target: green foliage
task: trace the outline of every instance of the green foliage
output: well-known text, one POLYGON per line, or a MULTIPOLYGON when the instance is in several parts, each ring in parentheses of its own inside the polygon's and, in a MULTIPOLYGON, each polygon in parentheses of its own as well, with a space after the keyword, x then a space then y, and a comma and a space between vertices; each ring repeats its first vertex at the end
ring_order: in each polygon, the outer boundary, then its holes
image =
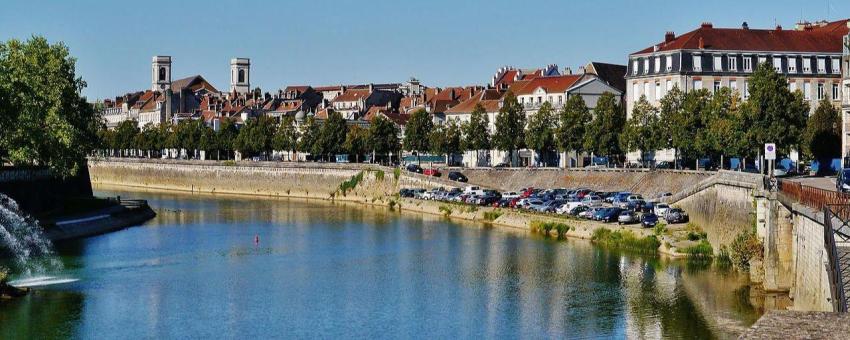
POLYGON ((236 162, 232 160, 227 160, 223 162, 222 161, 222 165, 227 166, 235 166, 236 164, 236 162))
POLYGON ((462 133, 463 135, 462 148, 468 150, 486 150, 490 148, 491 142, 491 138, 489 128, 489 119, 484 107, 479 102, 473 110, 470 117, 470 120, 461 126, 462 133))
POLYGON ((709 257, 713 256, 713 249, 709 242, 705 240, 701 240, 697 245, 690 246, 684 249, 684 253, 689 255, 691 257, 709 257))
POLYGON ((75 59, 71 57, 68 49, 63 43, 51 44, 43 37, 35 36, 26 41, 13 39, 0 43, 0 163, 7 161, 17 165, 35 165, 49 167, 54 174, 65 177, 76 174, 84 165, 85 157, 101 143, 98 131, 102 126, 100 113, 80 95, 86 83, 75 74, 75 59))
POLYGON ((405 149, 412 152, 416 152, 418 157, 419 153, 430 151, 430 134, 434 128, 430 115, 423 109, 419 109, 412 114, 405 126, 405 131, 403 143, 405 149))
POLYGON ((556 230, 556 234, 559 239, 564 238, 567 232, 573 228, 568 225, 564 223, 549 221, 532 220, 529 224, 531 231, 536 233, 540 233, 546 236, 551 235, 552 230, 556 230))
POLYGON ((692 222, 688 222, 686 226, 687 236, 688 240, 692 241, 703 240, 707 238, 707 233, 703 231, 701 227, 697 225, 692 222))
MULTIPOLYGON (((234 121, 229 118, 225 118, 220 121, 219 129, 216 133, 216 145, 220 151, 224 151, 228 159, 230 151, 234 150, 234 142, 239 132, 234 121)), ((166 129, 166 133, 161 131, 161 135, 165 136, 169 127, 167 124, 160 124, 160 127, 166 129)))
POLYGON ((625 249, 642 252, 656 252, 661 243, 655 235, 651 235, 641 238, 637 237, 631 230, 619 231, 612 231, 606 228, 597 228, 592 235, 592 241, 598 244, 613 248, 625 249))
POLYGON ((375 177, 377 181, 383 181, 385 174, 383 170, 376 170, 375 173, 375 177))
POLYGON ((777 74, 771 64, 764 63, 759 65, 749 80, 749 96, 742 106, 743 125, 746 129, 746 138, 747 144, 744 150, 746 156, 753 157, 762 147, 764 143, 776 143, 779 152, 786 153, 792 148, 800 145, 802 141, 802 135, 806 125, 806 117, 809 111, 809 106, 801 92, 791 93, 788 87, 788 81, 784 76, 777 74))
POLYGON ((730 253, 727 246, 721 246, 718 253, 716 257, 717 263, 719 265, 722 267, 728 267, 732 265, 732 262, 730 253))
POLYGON ((349 155, 355 155, 355 161, 360 162, 360 156, 365 154, 370 151, 368 141, 369 137, 368 134, 368 130, 358 125, 354 125, 349 128, 344 144, 344 148, 349 155))
POLYGON ((429 135, 431 152, 435 154, 449 155, 461 152, 462 134, 460 126, 457 121, 453 119, 449 119, 446 123, 435 127, 429 135))
POLYGON ((388 206, 391 211, 396 207, 397 203, 394 199, 390 199, 388 203, 388 206))
MULTIPOLYGON (((828 99, 824 98, 819 104, 817 108, 808 121, 804 136, 805 144, 805 149, 812 157, 816 159, 822 164, 828 164, 832 158, 839 157, 841 146, 841 120, 839 112, 832 103, 828 99)), ((821 167, 820 170, 825 170, 829 167, 821 167)))
POLYGON ((308 116, 300 127, 300 133, 299 131, 300 138, 297 145, 298 152, 313 153, 315 144, 317 146, 321 127, 314 116, 308 116))
POLYGON ((369 137, 369 144, 374 152, 379 155, 384 155, 398 152, 401 148, 398 136, 399 132, 398 127, 392 122, 381 116, 378 116, 371 122, 368 135, 369 137))
POLYGON ((399 168, 394 168, 393 171, 394 181, 396 181, 397 182, 400 176, 401 171, 400 170, 399 168))
MULTIPOLYGON (((239 131, 234 141, 233 145, 234 149, 246 156, 256 155, 261 153, 270 154, 272 150, 272 139, 277 128, 273 118, 266 116, 261 116, 257 118, 249 118, 239 131)), ((188 149, 193 149, 190 144, 184 142, 184 146, 188 149)), ((182 129, 178 126, 178 131, 182 129)))
POLYGON ((619 138, 625 124, 625 115, 624 111, 613 94, 606 92, 599 99, 596 106, 593 119, 590 124, 586 127, 586 132, 584 138, 584 149, 599 155, 604 155, 608 156, 617 155, 621 153, 619 138))
POLYGON ((667 225, 664 223, 659 223, 661 222, 657 223, 653 229, 653 233, 658 237, 662 236, 666 233, 667 229, 667 225))
POLYGON ((282 151, 293 151, 297 150, 298 144, 299 132, 295 125, 294 118, 290 116, 283 117, 272 138, 271 144, 273 150, 282 151))
POLYGON ((743 121, 740 105, 741 100, 737 92, 732 92, 728 87, 723 87, 712 95, 703 124, 706 128, 697 134, 697 148, 703 156, 708 156, 715 160, 721 155, 740 155, 744 154, 746 146, 745 126, 741 125, 743 121))
POLYGON ((495 131, 492 137, 492 144, 497 149, 509 152, 511 158, 514 151, 525 147, 525 135, 526 117, 521 106, 512 92, 508 92, 504 97, 502 106, 496 116, 495 123, 495 131))
POLYGON ((486 221, 493 221, 497 219, 504 214, 503 213, 502 211, 497 209, 492 211, 487 211, 483 213, 483 216, 486 221))
POLYGON ((554 110, 547 100, 529 120, 525 135, 525 143, 528 148, 536 151, 538 155, 546 155, 555 150, 556 145, 555 140, 555 132, 557 120, 554 114, 554 110))
POLYGON ((640 151, 640 159, 643 160, 644 153, 656 150, 661 146, 657 135, 659 122, 658 113, 655 107, 647 101, 645 96, 641 96, 639 100, 635 105, 632 111, 631 117, 627 120, 626 125, 620 137, 620 146, 625 151, 640 151))
POLYGON ((339 112, 330 112, 326 121, 321 126, 318 139, 316 143, 313 147, 313 155, 327 155, 331 156, 345 152, 344 145, 347 137, 348 129, 346 121, 339 112))
POLYGON ((9 271, 7 268, 0 266, 0 285, 4 283, 6 283, 7 279, 8 279, 9 271))
POLYGON ((363 171, 358 172, 358 173, 347 180, 341 183, 337 191, 341 193, 344 196, 346 196, 347 192, 354 189, 362 180, 364 175, 363 171))
POLYGON ((753 260, 761 260, 763 257, 763 247, 755 232, 748 231, 740 234, 733 241, 730 245, 730 251, 729 256, 734 266, 743 270, 748 271, 753 260))
POLYGON ((444 216, 449 216, 451 215, 453 211, 451 208, 451 207, 444 205, 440 205, 438 209, 439 211, 443 213, 444 216))
POLYGON ((581 96, 571 96, 561 110, 558 119, 558 125, 555 133, 558 146, 561 151, 567 151, 574 150, 580 152, 584 150, 584 139, 586 126, 590 123, 593 117, 590 112, 581 96))

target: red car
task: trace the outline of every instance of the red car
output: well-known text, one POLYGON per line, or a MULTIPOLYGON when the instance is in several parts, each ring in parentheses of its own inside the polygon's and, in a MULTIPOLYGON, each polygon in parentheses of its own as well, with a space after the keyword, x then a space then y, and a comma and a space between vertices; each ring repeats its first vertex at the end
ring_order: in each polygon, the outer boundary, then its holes
POLYGON ((535 189, 531 187, 521 189, 520 198, 526 198, 532 195, 535 191, 535 189))
POLYGON ((441 176, 441 172, 437 169, 425 169, 423 173, 424 175, 429 176, 439 177, 441 176))

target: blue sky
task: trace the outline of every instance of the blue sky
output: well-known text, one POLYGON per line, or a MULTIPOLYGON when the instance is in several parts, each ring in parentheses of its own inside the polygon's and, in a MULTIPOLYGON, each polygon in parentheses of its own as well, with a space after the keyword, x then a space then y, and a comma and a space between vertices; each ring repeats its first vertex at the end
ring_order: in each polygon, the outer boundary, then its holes
POLYGON ((294 84, 326 85, 342 83, 401 82, 414 75, 430 86, 485 84, 499 66, 535 67, 551 63, 574 68, 591 60, 624 64, 627 54, 660 41, 668 29, 680 34, 698 27, 701 21, 711 21, 717 27, 735 27, 747 20, 751 28, 773 27, 776 22, 789 29, 799 18, 835 20, 850 17, 850 2, 845 0, 781 1, 630 1, 626 0, 566 1, 476 1, 454 0, 399 1, 322 1, 213 1, 76 1, 4 0, 0 13, 0 39, 24 39, 36 33, 54 41, 64 41, 77 59, 77 73, 89 83, 84 93, 91 99, 109 97, 150 87, 150 60, 153 55, 172 55, 174 79, 200 73, 220 89, 227 89, 230 57, 249 57, 252 61, 252 85, 268 91, 294 84))

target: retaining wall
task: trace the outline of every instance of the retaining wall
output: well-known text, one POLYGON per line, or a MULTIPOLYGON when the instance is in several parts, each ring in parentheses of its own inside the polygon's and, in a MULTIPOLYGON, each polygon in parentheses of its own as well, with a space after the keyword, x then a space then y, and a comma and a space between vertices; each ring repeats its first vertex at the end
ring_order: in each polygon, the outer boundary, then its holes
POLYGON ((44 168, 6 168, 0 167, 0 192, 7 195, 16 201, 22 210, 32 214, 37 214, 57 208, 63 203, 63 198, 74 197, 92 197, 92 191, 88 169, 83 166, 75 176, 64 178, 53 176, 50 171, 44 168))

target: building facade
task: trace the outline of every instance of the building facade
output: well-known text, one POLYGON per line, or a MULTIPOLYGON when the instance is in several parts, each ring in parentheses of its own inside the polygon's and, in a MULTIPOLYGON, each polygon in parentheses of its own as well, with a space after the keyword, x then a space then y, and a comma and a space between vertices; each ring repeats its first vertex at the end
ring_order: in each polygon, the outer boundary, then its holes
MULTIPOLYGON (((627 116, 631 116, 634 104, 643 96, 656 107, 671 88, 676 87, 685 92, 697 89, 706 89, 712 92, 727 87, 738 93, 745 101, 748 97, 749 78, 759 64, 767 63, 788 79, 790 91, 801 91, 814 112, 821 99, 828 99, 838 106, 841 102, 841 65, 843 37, 848 34, 847 19, 833 22, 799 23, 794 29, 788 30, 778 26, 773 29, 750 29, 745 22, 740 28, 716 28, 710 23, 704 23, 697 29, 680 36, 667 31, 663 41, 629 55, 626 77, 626 102, 627 116)), ((674 161, 675 153, 671 150, 662 150, 655 153, 654 161, 674 161)), ((638 160, 640 155, 636 152, 626 156, 631 161, 638 160)))

